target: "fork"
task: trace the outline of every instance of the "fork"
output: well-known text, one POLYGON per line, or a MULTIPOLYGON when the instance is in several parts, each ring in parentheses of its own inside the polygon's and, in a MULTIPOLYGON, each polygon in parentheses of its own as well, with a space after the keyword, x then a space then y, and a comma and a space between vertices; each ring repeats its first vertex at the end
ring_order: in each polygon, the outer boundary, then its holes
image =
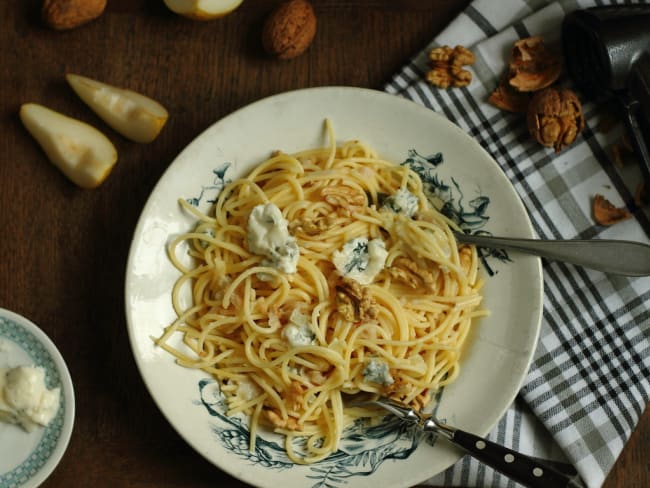
POLYGON ((511 250, 531 254, 553 260, 570 263, 608 273, 630 276, 650 276, 650 245, 639 242, 619 240, 601 239, 579 240, 581 239, 559 240, 523 239, 471 234, 466 234, 462 232, 454 232, 455 239, 461 243, 472 244, 482 247, 511 250))
POLYGON ((349 407, 375 406, 380 407, 408 423, 417 427, 426 433, 434 433, 443 437, 455 445, 461 448, 478 460, 527 487, 534 488, 586 488, 577 474, 572 476, 568 475, 533 458, 490 441, 484 438, 448 425, 438 420, 434 415, 422 413, 401 403, 391 399, 381 397, 379 398, 348 403, 349 407))

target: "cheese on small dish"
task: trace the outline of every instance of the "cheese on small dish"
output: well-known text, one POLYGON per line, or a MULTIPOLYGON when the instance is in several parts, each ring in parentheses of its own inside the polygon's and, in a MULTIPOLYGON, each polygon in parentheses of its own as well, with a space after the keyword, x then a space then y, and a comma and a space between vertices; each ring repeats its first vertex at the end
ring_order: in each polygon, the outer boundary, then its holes
POLYGON ((0 368, 0 421, 21 425, 25 430, 30 431, 38 425, 47 426, 57 413, 60 401, 60 388, 48 389, 45 383, 45 372, 42 367, 32 366, 20 366, 13 368, 0 368))

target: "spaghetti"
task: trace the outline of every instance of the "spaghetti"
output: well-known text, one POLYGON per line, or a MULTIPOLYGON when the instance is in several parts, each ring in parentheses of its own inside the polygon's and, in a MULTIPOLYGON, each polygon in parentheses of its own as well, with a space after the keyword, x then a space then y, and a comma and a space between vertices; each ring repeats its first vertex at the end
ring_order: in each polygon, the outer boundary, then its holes
POLYGON ((454 224, 433 208, 424 194, 421 179, 409 168, 379 159, 372 148, 356 140, 337 146, 331 126, 327 123, 330 146, 291 154, 276 152, 248 175, 225 186, 208 216, 180 200, 181 205, 199 219, 194 229, 170 242, 169 257, 182 274, 173 289, 173 305, 178 317, 155 342, 174 355, 181 366, 201 369, 217 378, 227 401, 229 415, 243 413, 250 417, 251 450, 261 425, 284 435, 287 454, 295 463, 313 463, 336 451, 344 428, 359 417, 378 416, 378 412, 344 406, 342 394, 364 391, 384 395, 419 408, 430 402, 432 394, 458 377, 461 351, 473 319, 485 312, 479 309, 481 284, 475 247, 457 245, 451 232, 454 224), (187 354, 167 342, 174 333, 182 334, 183 341, 193 352, 187 354), (191 287, 193 305, 183 308, 180 297, 183 287, 191 287), (183 265, 184 243, 188 245, 193 264, 183 265))

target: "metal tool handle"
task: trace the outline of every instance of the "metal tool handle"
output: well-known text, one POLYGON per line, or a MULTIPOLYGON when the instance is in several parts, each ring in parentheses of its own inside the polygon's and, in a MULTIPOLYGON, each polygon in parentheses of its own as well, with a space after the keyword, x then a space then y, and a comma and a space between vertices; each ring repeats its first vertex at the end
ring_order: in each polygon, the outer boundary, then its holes
POLYGON ((532 488, 586 488, 578 476, 570 476, 544 464, 533 458, 507 448, 476 435, 448 426, 430 418, 423 426, 424 430, 441 434, 457 446, 462 448, 475 458, 525 486, 532 488))
POLYGON ((471 235, 458 232, 454 235, 459 242, 490 248, 512 250, 531 254, 549 259, 575 264, 608 273, 632 276, 650 276, 650 245, 631 241, 597 239, 591 240, 545 240, 509 238, 478 235, 471 235))
MULTIPOLYGON (((646 137, 650 138, 642 126, 644 124, 642 108, 639 101, 630 99, 629 97, 620 97, 620 102, 623 106, 625 118, 625 123, 632 137, 632 144, 639 161, 642 176, 648 188, 650 188, 650 149, 646 141, 646 137)), ((650 61, 645 62, 650 65, 650 61)), ((647 110, 650 110, 650 106, 647 110)))

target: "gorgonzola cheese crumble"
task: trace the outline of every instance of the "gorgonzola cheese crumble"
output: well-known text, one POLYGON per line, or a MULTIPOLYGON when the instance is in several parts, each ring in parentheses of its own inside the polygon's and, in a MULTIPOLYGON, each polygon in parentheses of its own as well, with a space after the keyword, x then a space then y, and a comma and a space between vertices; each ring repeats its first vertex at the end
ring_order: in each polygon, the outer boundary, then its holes
POLYGON ((368 361, 365 367, 363 373, 366 381, 384 385, 389 385, 395 382, 390 374, 388 365, 384 360, 373 358, 368 361))
POLYGON ((419 206, 419 199, 405 188, 400 188, 395 194, 386 198, 382 206, 382 209, 389 210, 395 213, 403 215, 407 217, 412 217, 417 213, 419 206))
POLYGON ((293 310, 289 318, 289 323, 284 328, 282 332, 283 336, 292 347, 306 346, 314 343, 315 335, 309 324, 309 317, 298 310, 293 310))
POLYGON ((247 228, 247 233, 249 252, 266 257, 261 264, 275 268, 287 274, 294 274, 297 270, 297 264, 299 257, 299 249, 295 238, 289 234, 287 220, 283 217, 279 208, 273 203, 259 205, 253 208, 249 217, 247 228))
POLYGON ((363 285, 371 284, 374 279, 384 268, 385 262, 388 255, 384 242, 380 239, 373 239, 369 241, 366 237, 361 237, 350 240, 344 245, 342 249, 334 252, 332 258, 334 264, 339 273, 343 276, 353 279, 363 285))

